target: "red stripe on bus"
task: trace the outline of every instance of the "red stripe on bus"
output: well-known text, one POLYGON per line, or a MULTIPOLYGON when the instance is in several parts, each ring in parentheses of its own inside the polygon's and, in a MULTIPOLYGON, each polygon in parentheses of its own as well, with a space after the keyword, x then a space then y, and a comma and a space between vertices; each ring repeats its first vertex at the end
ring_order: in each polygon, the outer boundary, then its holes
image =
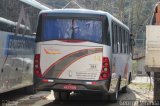
POLYGON ((95 52, 91 54, 87 54, 82 56, 75 60, 71 62, 65 67, 63 69, 61 72, 62 73, 59 73, 57 77, 59 78, 63 73, 65 70, 67 68, 72 64, 80 59, 89 55, 95 54, 100 52, 95 52))
POLYGON ((59 40, 59 41, 72 43, 78 43, 85 42, 87 41, 77 40, 59 40))
POLYGON ((63 60, 65 58, 77 53, 88 50, 101 49, 103 48, 92 48, 90 49, 85 49, 73 52, 67 55, 66 55, 58 60, 50 66, 49 65, 49 69, 48 67, 45 72, 44 71, 43 76, 46 74, 47 74, 48 71, 54 66, 60 62, 62 61, 60 60, 63 60))

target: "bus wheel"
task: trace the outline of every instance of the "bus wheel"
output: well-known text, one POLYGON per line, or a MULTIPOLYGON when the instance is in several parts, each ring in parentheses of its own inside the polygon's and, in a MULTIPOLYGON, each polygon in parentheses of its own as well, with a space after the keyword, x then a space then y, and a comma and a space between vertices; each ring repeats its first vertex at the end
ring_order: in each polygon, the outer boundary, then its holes
POLYGON ((127 86, 125 86, 121 89, 121 93, 127 93, 127 86))
POLYGON ((116 88, 115 92, 110 95, 109 94, 109 99, 110 101, 115 103, 116 101, 117 103, 119 91, 121 82, 121 76, 119 76, 116 88))
POLYGON ((119 94, 118 89, 117 91, 109 95, 109 101, 113 102, 113 103, 117 102, 118 98, 118 92, 119 94))
POLYGON ((61 98, 61 92, 54 91, 54 94, 55 100, 60 100, 61 98))
POLYGON ((35 86, 33 84, 32 86, 26 87, 25 90, 26 94, 35 94, 36 92, 35 86))
POLYGON ((61 92, 61 99, 64 100, 69 100, 70 94, 69 92, 61 92))
POLYGON ((132 80, 132 75, 130 71, 129 75, 128 84, 130 84, 132 80))

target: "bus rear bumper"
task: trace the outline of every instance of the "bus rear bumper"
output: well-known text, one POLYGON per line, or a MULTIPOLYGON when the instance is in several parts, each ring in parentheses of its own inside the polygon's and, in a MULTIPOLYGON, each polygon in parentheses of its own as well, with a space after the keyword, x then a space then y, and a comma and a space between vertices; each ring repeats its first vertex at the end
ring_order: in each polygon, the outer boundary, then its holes
POLYGON ((37 90, 42 90, 46 91, 51 90, 63 92, 73 92, 71 91, 78 92, 88 92, 103 93, 108 93, 110 82, 108 78, 108 80, 94 81, 85 81, 71 80, 55 79, 49 82, 41 80, 41 82, 39 82, 36 86, 37 90))

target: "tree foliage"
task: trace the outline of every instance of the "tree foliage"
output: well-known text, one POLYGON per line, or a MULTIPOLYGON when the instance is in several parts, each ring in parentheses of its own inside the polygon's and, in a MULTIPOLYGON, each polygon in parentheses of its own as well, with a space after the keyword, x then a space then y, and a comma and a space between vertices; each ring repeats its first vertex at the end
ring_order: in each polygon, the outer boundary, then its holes
MULTIPOLYGON (((145 29, 145 25, 149 22, 151 15, 153 11, 152 11, 155 4, 155 3, 160 0, 73 0, 75 1, 83 8, 91 9, 96 10, 101 10, 106 11, 110 13, 117 18, 130 27, 132 34, 133 32, 136 36, 140 31, 145 29)), ((15 21, 17 21, 19 12, 20 11, 21 3, 20 4, 19 0, 1 0, 0 7, 2 11, 0 12, 0 16, 15 21)), ((54 8, 63 8, 67 3, 71 1, 72 0, 36 0, 39 1, 54 8)), ((29 16, 33 22, 30 23, 35 23, 32 25, 34 29, 35 31, 35 28, 36 24, 35 24, 37 16, 37 10, 33 9, 35 8, 27 7, 26 5, 26 9, 29 14, 33 14, 29 16), (36 11, 36 16, 34 15, 35 13, 36 11)), ((72 4, 71 8, 72 6, 75 8, 72 4)))
MULTIPOLYGON (((145 25, 148 24, 149 21, 152 13, 153 8, 155 4, 158 0, 73 0, 75 1, 79 4, 84 8, 96 10, 101 10, 106 11, 110 13, 117 18, 130 27, 132 34, 133 32, 136 36, 138 34, 140 30, 144 30, 145 25)), ((38 0, 44 2, 49 5, 53 6, 56 8, 61 8, 65 6, 70 0, 60 0, 62 1, 56 0, 38 0)))
MULTIPOLYGON (((1 9, 0 13, 0 17, 2 17, 12 21, 17 22, 20 14, 21 7, 24 6, 24 8, 29 17, 31 25, 31 28, 33 32, 36 32, 37 21, 38 15, 40 10, 28 5, 23 3, 18 0, 0 0, 1 4, 0 2, 0 11, 1 9)), ((23 22, 22 24, 24 24, 23 22)))

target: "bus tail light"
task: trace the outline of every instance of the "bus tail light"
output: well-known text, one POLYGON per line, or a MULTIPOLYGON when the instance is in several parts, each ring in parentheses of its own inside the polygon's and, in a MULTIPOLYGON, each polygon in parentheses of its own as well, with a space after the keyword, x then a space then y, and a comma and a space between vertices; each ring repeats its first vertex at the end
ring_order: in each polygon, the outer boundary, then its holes
POLYGON ((110 77, 110 68, 109 61, 108 57, 103 57, 102 62, 102 69, 100 75, 99 80, 105 80, 110 77))
POLYGON ((34 73, 36 76, 41 78, 42 76, 41 70, 40 67, 40 54, 35 54, 34 61, 34 73))
POLYGON ((49 82, 54 82, 54 80, 50 79, 42 79, 42 82, 48 83, 49 82))
POLYGON ((96 85, 98 83, 96 82, 86 82, 86 84, 92 85, 96 85))

